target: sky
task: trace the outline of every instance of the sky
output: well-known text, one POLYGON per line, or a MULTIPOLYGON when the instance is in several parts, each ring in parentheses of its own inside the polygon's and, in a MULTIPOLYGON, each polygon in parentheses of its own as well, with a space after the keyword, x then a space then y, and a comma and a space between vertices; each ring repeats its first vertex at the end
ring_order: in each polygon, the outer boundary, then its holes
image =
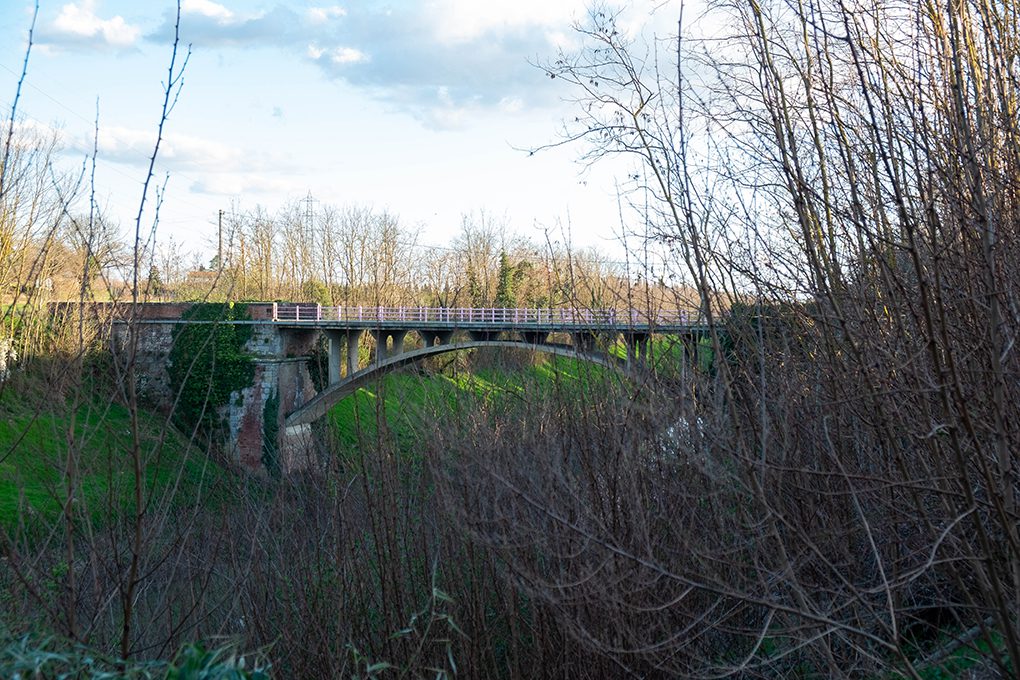
MULTIPOLYGON (((586 0, 352 0, 333 5, 330 0, 181 0, 180 40, 191 47, 179 99, 169 118, 157 165, 157 180, 168 178, 160 215, 159 235, 208 251, 215 239, 216 212, 264 207, 271 211, 310 194, 319 203, 366 205, 395 213, 406 226, 420 228, 423 243, 448 244, 460 229, 461 215, 481 211, 506 222, 512 231, 540 241, 546 229, 562 236, 569 219, 572 244, 612 251, 621 226, 614 186, 628 168, 618 161, 587 168, 577 162, 584 146, 565 146, 531 155, 526 150, 560 140, 561 123, 575 112, 565 99, 573 94, 533 65, 577 46, 571 26, 587 14, 586 0)), ((31 125, 59 128, 66 167, 79 167, 90 151, 98 112, 97 196, 104 209, 126 229, 133 223, 157 126, 174 31, 176 2, 165 0, 41 0, 20 112, 31 125)), ((0 0, 0 105, 9 110, 24 55, 33 4, 24 0, 0 0)), ((630 10, 640 21, 656 3, 636 0, 630 10)))

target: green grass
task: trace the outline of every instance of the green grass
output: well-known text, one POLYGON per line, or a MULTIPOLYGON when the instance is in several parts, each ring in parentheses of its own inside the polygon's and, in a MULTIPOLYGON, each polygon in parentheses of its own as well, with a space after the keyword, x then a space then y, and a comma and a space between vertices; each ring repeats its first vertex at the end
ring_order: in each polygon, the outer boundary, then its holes
POLYGON ((988 659, 993 656, 996 652, 1001 653, 1004 647, 1004 642, 1000 635, 994 633, 995 643, 995 650, 991 647, 985 639, 978 639, 967 645, 961 646, 938 663, 919 670, 919 676, 925 680, 949 680, 960 677, 967 671, 974 669, 980 665, 988 663, 988 659))
MULTIPOLYGON (((69 445, 80 451, 81 470, 78 494, 82 507, 106 511, 126 508, 132 495, 130 415, 124 407, 95 399, 73 409, 61 401, 53 401, 39 385, 28 383, 34 394, 17 393, 9 387, 0 392, 0 524, 8 526, 29 518, 46 523, 59 515, 67 495, 65 474, 69 445)), ((461 370, 448 374, 393 373, 337 404, 330 413, 330 423, 344 455, 356 455, 363 443, 377 441, 380 423, 393 435, 397 450, 413 453, 420 435, 427 430, 422 420, 442 415, 454 419, 460 411, 475 409, 479 401, 491 403, 556 389, 581 395, 611 372, 604 367, 564 357, 545 357, 542 362, 512 361, 507 365, 473 362, 483 366, 470 371, 461 370)), ((220 472, 198 448, 189 448, 183 436, 170 427, 160 448, 160 434, 168 425, 163 417, 142 412, 140 426, 142 446, 147 462, 147 482, 155 491, 170 486, 181 473, 183 497, 196 492, 204 480, 220 472)), ((656 341, 652 351, 674 351, 656 341)))
MULTIPOLYGON (((0 523, 9 528, 23 521, 27 527, 47 525, 61 514, 67 495, 65 473, 69 449, 78 451, 79 478, 77 507, 98 522, 102 515, 127 509, 133 496, 133 478, 130 454, 132 443, 130 413, 118 404, 88 402, 73 409, 58 399, 33 406, 12 390, 5 390, 0 396, 0 523)), ((146 482, 150 491, 158 495, 180 481, 179 495, 182 500, 199 492, 201 486, 222 471, 195 447, 189 447, 184 437, 171 428, 159 443, 166 424, 162 417, 144 412, 140 414, 140 441, 146 468, 146 482)))
POLYGON ((378 433, 380 419, 396 438, 400 449, 411 448, 424 419, 439 413, 452 418, 465 409, 472 410, 480 401, 491 403, 519 397, 526 393, 548 392, 554 388, 583 390, 589 378, 599 379, 606 375, 607 369, 587 362, 561 357, 553 357, 541 363, 522 366, 489 366, 468 371, 459 371, 452 375, 400 372, 388 374, 370 387, 362 388, 333 407, 329 414, 330 424, 342 447, 352 451, 356 450, 360 442, 374 440, 378 433))
POLYGON ((95 650, 49 638, 27 637, 15 638, 3 633, 0 637, 0 678, 102 678, 110 680, 176 680, 193 679, 220 680, 266 680, 270 677, 268 664, 257 654, 246 658, 227 646, 209 650, 200 645, 188 645, 181 649, 171 661, 123 661, 107 657, 95 650))

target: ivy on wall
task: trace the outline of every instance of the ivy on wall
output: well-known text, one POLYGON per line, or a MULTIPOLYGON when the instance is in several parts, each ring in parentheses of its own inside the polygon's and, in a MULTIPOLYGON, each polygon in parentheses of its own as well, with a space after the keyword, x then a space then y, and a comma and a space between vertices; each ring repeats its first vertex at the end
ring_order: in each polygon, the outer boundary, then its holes
POLYGON ((243 348, 252 334, 252 325, 228 323, 232 321, 247 320, 247 308, 244 304, 224 303, 197 303, 182 315, 182 319, 194 321, 213 321, 218 323, 181 324, 175 327, 168 371, 172 389, 178 398, 174 416, 179 425, 188 428, 196 426, 211 431, 219 427, 218 410, 229 403, 231 395, 252 384, 256 364, 243 348))
POLYGON ((265 469, 272 477, 278 477, 280 473, 280 467, 278 445, 279 421, 279 395, 274 391, 266 401, 263 412, 263 437, 262 462, 265 469))

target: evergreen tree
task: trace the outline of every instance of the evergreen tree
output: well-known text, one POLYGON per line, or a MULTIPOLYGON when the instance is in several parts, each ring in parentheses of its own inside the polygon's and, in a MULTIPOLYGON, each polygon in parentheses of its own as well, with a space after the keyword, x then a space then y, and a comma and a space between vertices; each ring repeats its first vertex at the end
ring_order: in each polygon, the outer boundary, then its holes
POLYGON ((469 304, 474 307, 481 307, 485 306, 485 302, 479 280, 474 268, 469 262, 466 274, 467 275, 469 304))
POLYGON ((516 268, 511 263, 505 250, 500 253, 497 289, 494 303, 496 307, 509 308, 513 308, 517 306, 516 295, 514 288, 516 268))
POLYGON ((164 284, 161 277, 160 272, 157 266, 154 265, 150 267, 148 279, 148 284, 149 292, 154 295, 162 295, 164 291, 164 284))

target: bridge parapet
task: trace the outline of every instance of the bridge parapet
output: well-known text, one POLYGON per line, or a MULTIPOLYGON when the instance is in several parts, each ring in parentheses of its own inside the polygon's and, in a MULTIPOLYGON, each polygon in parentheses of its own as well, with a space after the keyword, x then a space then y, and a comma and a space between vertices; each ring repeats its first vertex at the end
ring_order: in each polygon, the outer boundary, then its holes
POLYGON ((688 327, 694 323, 694 316, 686 310, 661 310, 649 311, 633 309, 625 310, 607 309, 565 308, 546 309, 541 308, 387 306, 328 306, 312 303, 274 303, 268 319, 277 322, 314 323, 331 323, 365 327, 384 325, 418 325, 457 327, 468 327, 482 325, 508 327, 550 326, 567 328, 582 327, 613 327, 618 328, 641 327, 688 327))

